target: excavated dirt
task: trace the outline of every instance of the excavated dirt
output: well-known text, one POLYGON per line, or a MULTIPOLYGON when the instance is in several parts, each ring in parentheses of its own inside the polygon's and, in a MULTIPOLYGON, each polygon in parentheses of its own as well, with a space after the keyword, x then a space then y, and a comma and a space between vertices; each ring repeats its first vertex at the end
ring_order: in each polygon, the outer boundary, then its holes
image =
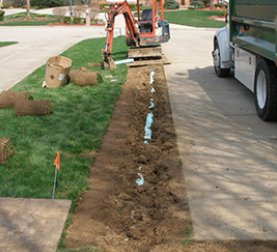
POLYGON ((191 226, 180 161, 178 155, 176 139, 171 113, 165 77, 162 66, 155 66, 155 81, 153 85, 156 91, 153 95, 149 92, 151 88, 149 75, 151 67, 131 68, 128 74, 127 83, 124 84, 122 93, 118 101, 107 133, 104 138, 100 152, 96 156, 89 178, 89 188, 81 197, 72 219, 72 223, 67 230, 67 237, 65 241, 65 246, 71 248, 95 245, 102 251, 168 251, 180 248, 182 239, 184 239, 184 229, 191 226), (155 106, 152 110, 154 115, 153 130, 153 138, 148 144, 144 144, 144 129, 149 103, 151 96, 154 100, 155 106), (141 187, 135 183, 139 173, 143 175, 145 182, 141 187))

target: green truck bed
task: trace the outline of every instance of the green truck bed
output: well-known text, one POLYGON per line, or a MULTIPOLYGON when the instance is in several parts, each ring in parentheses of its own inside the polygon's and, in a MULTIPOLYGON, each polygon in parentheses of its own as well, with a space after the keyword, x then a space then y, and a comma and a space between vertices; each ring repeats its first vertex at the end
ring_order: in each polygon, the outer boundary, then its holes
POLYGON ((277 62, 277 0, 229 0, 230 30, 230 40, 234 43, 247 50, 251 51, 271 60, 277 62))

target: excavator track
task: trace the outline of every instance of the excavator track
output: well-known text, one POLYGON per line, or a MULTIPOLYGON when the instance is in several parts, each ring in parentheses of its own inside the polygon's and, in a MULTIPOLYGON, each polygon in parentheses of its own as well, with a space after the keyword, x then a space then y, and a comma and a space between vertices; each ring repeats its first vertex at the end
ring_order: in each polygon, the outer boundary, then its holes
POLYGON ((148 58, 162 58, 163 54, 162 55, 162 50, 161 46, 156 46, 158 47, 146 47, 132 48, 128 50, 128 57, 131 58, 137 59, 148 58))
POLYGON ((159 64, 170 64, 168 60, 165 57, 162 52, 162 50, 161 46, 157 46, 155 47, 146 47, 134 48, 130 48, 128 51, 128 57, 134 59, 134 62, 128 65, 131 67, 141 66, 159 64))

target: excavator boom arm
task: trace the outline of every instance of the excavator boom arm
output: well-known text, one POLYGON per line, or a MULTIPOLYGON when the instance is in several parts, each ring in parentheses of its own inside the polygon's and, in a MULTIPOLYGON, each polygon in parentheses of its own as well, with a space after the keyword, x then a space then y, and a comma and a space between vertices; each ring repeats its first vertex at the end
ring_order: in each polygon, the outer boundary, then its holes
POLYGON ((120 2, 111 4, 110 8, 107 14, 107 23, 106 30, 107 34, 106 39, 106 45, 103 53, 104 57, 104 64, 107 63, 109 68, 113 68, 112 64, 113 64, 111 56, 112 51, 113 39, 114 27, 115 21, 115 17, 118 15, 123 14, 125 20, 126 26, 126 34, 127 40, 129 39, 134 45, 138 47, 139 45, 139 34, 138 29, 136 25, 136 22, 133 16, 130 8, 127 2, 127 1, 123 2, 120 2))

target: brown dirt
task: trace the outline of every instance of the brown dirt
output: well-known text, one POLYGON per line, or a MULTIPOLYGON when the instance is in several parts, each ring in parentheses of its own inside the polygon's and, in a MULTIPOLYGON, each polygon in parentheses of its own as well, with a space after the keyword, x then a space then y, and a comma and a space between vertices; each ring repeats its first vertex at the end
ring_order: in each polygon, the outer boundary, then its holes
POLYGON ((221 16, 209 16, 208 18, 209 20, 222 21, 224 22, 225 20, 225 16, 223 15, 221 16))
POLYGON ((15 112, 17 116, 34 115, 46 115, 52 112, 52 108, 51 103, 49 100, 20 100, 16 102, 15 108, 15 112))
POLYGON ((6 91, 2 91, 0 94, 0 108, 13 108, 17 102, 22 100, 31 99, 31 97, 30 93, 26 92, 20 92, 6 91))
POLYGON ((0 138, 0 164, 2 164, 13 155, 13 148, 11 143, 9 139, 5 138, 0 138))
POLYGON ((156 73, 154 86, 157 91, 153 96, 156 105, 154 109, 153 140, 148 144, 144 144, 144 125, 150 99, 149 67, 135 68, 129 70, 127 83, 125 84, 111 121, 110 126, 102 144, 101 150, 97 155, 90 174, 88 191, 81 198, 72 219, 72 223, 67 232, 65 243, 66 247, 80 247, 88 245, 94 245, 105 251, 149 251, 165 246, 175 246, 183 238, 183 232, 186 225, 190 225, 190 220, 181 168, 176 145, 176 138, 172 121, 171 113, 163 68, 162 66, 155 66, 156 73), (145 183, 142 187, 138 187, 135 182, 138 177, 138 171, 145 177, 145 183))

